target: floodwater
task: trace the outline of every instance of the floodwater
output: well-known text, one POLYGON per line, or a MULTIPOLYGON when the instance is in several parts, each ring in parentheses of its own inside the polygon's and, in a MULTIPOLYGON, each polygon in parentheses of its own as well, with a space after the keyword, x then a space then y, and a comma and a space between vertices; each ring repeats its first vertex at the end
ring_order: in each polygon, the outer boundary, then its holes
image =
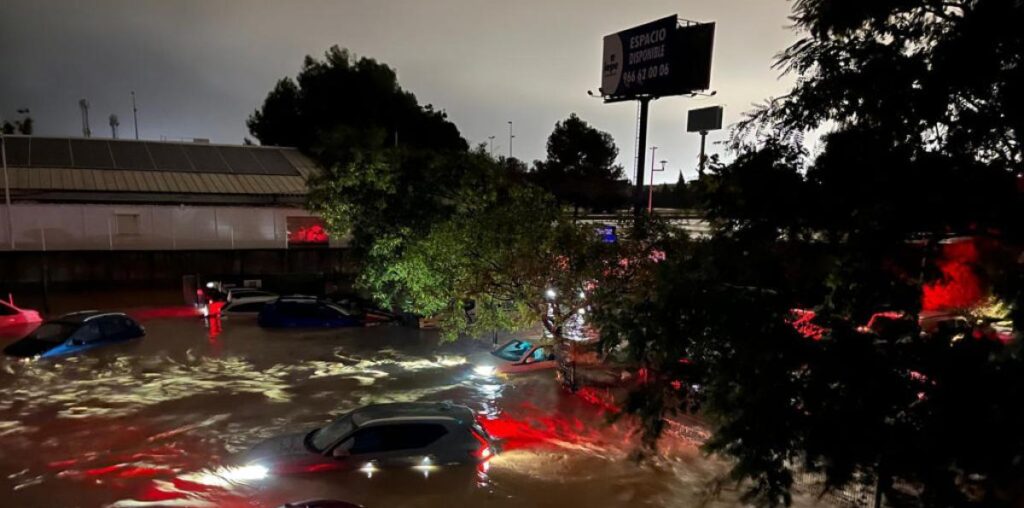
MULTIPOLYGON (((481 377, 473 373, 474 360, 486 356, 488 344, 469 342, 440 344, 436 333, 394 326, 302 332, 262 330, 250 319, 224 319, 212 329, 203 319, 170 309, 137 313, 148 333, 144 339, 57 360, 20 361, 0 358, 0 507, 141 507, 145 506, 276 507, 288 501, 316 498, 345 500, 370 507, 543 506, 692 506, 708 499, 708 483, 725 470, 721 461, 700 455, 693 441, 705 433, 698 427, 682 429, 670 436, 665 458, 641 466, 627 459, 637 440, 629 420, 608 423, 608 408, 558 389, 550 371, 503 379, 481 377), (505 451, 485 466, 367 472, 326 472, 248 479, 238 476, 233 457, 267 437, 319 427, 341 413, 369 403, 442 400, 464 404, 479 412, 491 434, 506 440, 505 451)), ((730 506, 737 504, 735 488, 727 488, 708 504, 730 506)))

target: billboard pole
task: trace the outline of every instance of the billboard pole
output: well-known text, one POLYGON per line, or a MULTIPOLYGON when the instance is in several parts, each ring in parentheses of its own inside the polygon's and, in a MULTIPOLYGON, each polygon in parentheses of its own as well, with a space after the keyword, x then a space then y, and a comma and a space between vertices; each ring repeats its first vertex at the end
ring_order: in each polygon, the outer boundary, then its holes
POLYGON ((638 220, 643 211, 644 205, 644 177, 646 142, 650 96, 640 97, 640 113, 639 128, 637 150, 637 158, 635 185, 634 208, 634 215, 638 220))

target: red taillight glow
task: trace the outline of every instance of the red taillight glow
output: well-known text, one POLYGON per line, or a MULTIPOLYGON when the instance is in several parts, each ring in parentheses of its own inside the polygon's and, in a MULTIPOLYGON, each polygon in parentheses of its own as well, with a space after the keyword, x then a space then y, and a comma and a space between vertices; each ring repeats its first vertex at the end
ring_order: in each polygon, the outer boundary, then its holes
POLYGON ((485 461, 493 456, 493 452, 490 447, 490 443, 484 438, 475 430, 471 430, 472 436, 481 444, 480 448, 471 454, 477 458, 485 461))

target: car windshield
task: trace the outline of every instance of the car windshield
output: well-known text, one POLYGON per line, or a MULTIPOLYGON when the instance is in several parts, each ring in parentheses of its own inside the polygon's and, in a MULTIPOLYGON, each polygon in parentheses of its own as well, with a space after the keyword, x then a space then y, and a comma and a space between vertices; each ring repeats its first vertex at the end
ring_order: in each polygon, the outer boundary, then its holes
POLYGON ((520 340, 514 340, 499 349, 493 352, 494 355, 508 361, 517 361, 532 347, 532 343, 520 340))
POLYGON ((30 336, 31 338, 42 341, 56 343, 63 342, 76 330, 75 326, 69 324, 52 322, 53 323, 45 323, 36 329, 30 336))
POLYGON ((345 415, 326 426, 313 431, 309 439, 309 444, 316 450, 321 452, 326 450, 330 446, 349 433, 353 430, 354 426, 349 415, 345 415))

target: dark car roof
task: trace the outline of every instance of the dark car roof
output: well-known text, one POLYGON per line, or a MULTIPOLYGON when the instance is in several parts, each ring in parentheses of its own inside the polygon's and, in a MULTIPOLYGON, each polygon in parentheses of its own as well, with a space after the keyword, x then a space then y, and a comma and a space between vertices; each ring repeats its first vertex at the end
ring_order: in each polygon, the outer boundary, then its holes
POLYGON ((69 313, 49 321, 52 322, 56 322, 79 325, 94 318, 102 316, 122 316, 127 317, 127 315, 122 312, 105 312, 94 310, 88 310, 69 313))
POLYGON ((393 403, 369 405, 352 412, 352 418, 356 425, 360 426, 376 420, 403 418, 450 418, 458 420, 465 420, 465 423, 471 423, 473 419, 473 412, 465 406, 457 405, 445 402, 405 402, 403 403, 393 403))

